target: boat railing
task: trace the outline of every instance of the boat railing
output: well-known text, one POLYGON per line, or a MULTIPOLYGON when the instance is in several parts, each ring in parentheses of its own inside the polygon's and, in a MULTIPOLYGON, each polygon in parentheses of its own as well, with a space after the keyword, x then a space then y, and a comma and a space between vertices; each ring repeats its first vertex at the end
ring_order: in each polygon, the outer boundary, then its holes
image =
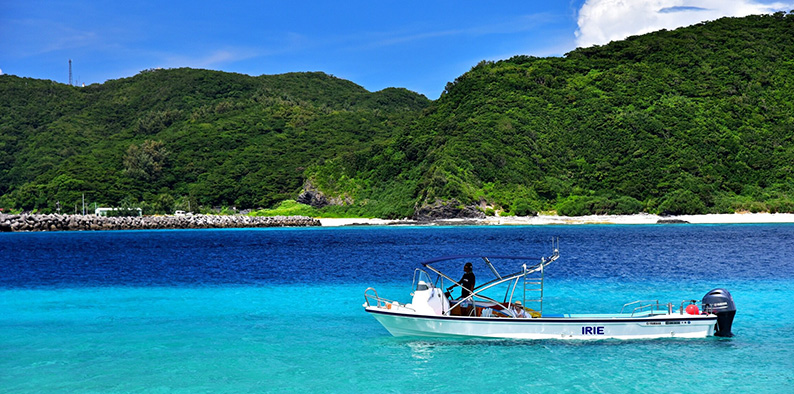
MULTIPOLYGON (((398 305, 401 307, 406 308, 406 305, 390 299, 379 297, 376 290, 372 287, 368 287, 364 293, 365 303, 367 307, 372 306, 373 302, 379 308, 384 308, 391 309, 391 305, 398 305), (370 291, 375 294, 369 294, 370 291)), ((412 308, 407 308, 412 310, 412 308)))
POLYGON ((673 303, 660 303, 659 300, 639 300, 625 304, 621 310, 620 314, 628 313, 626 309, 634 306, 631 313, 632 318, 635 314, 639 314, 644 312, 653 315, 655 311, 662 311, 667 314, 672 314, 673 303))
MULTIPOLYGON (((700 301, 696 300, 688 300, 684 299, 686 300, 682 300, 679 311, 680 314, 684 314, 685 308, 686 308, 685 304, 690 305, 695 305, 700 301)), ((707 308, 710 310, 706 311, 706 307, 702 305, 701 308, 702 306, 703 311, 709 313, 711 312, 711 308, 707 308)))

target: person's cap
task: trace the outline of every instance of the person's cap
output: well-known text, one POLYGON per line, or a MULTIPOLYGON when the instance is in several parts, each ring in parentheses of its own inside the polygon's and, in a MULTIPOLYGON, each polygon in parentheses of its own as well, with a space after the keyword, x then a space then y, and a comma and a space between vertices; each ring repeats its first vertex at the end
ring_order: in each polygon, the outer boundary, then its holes
POLYGON ((468 263, 465 263, 464 267, 472 267, 472 263, 470 262, 466 262, 468 263))
POLYGON ((514 305, 518 305, 521 306, 522 304, 522 302, 520 301, 516 301, 515 300, 514 305))

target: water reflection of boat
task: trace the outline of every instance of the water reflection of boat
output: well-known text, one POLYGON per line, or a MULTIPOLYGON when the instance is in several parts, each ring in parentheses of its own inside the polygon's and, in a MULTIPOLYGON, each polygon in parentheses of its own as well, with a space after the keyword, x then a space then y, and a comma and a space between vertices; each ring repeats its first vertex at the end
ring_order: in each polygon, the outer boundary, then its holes
POLYGON ((619 314, 591 314, 547 313, 543 308, 544 269, 560 257, 556 247, 552 255, 542 258, 468 255, 448 256, 422 262, 422 267, 415 270, 411 303, 403 303, 379 297, 374 288, 365 289, 365 311, 373 315, 393 336, 510 338, 525 339, 597 339, 616 338, 620 339, 672 337, 695 338, 711 336, 732 336, 731 327, 736 308, 728 290, 716 289, 705 295, 698 306, 697 300, 686 300, 678 304, 655 301, 637 301, 625 304, 619 314), (448 291, 444 293, 445 285, 462 286, 440 269, 447 267, 460 267, 463 261, 478 263, 477 272, 493 274, 488 280, 473 289, 473 293, 453 299, 448 291), (504 275, 499 271, 511 268, 518 271, 504 275))

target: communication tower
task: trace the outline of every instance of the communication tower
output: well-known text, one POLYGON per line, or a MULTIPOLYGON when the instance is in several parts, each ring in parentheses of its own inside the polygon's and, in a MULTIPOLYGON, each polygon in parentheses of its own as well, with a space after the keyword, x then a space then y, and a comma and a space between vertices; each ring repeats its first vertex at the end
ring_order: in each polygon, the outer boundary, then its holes
POLYGON ((69 66, 69 84, 71 87, 72 83, 72 61, 70 58, 68 62, 69 66))

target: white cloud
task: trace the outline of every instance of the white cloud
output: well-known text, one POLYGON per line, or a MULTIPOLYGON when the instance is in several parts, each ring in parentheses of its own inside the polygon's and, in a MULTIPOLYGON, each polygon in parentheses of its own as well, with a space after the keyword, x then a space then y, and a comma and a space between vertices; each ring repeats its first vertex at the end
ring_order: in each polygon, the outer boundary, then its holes
POLYGON ((762 3, 756 0, 592 0, 586 0, 578 12, 577 47, 601 45, 630 36, 642 34, 663 29, 673 29, 723 17, 740 17, 749 15, 770 13, 780 10, 789 10, 794 8, 794 3, 762 3))
POLYGON ((0 75, 3 75, 3 72, 1 68, 0 71, 0 75))

